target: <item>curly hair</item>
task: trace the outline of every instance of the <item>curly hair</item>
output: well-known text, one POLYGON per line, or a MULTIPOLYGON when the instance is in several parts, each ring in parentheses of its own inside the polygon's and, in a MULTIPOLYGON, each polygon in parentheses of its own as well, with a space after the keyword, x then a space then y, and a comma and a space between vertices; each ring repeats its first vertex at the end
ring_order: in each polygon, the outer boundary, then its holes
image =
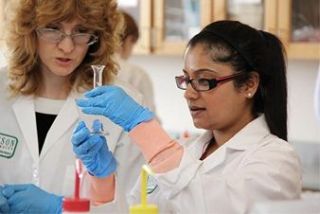
POLYGON ((115 0, 11 0, 8 10, 9 14, 7 27, 6 42, 9 53, 8 69, 9 73, 9 89, 12 94, 16 95, 20 93, 26 95, 36 93, 39 87, 39 81, 41 81, 41 77, 38 70, 39 66, 39 60, 37 52, 37 38, 36 29, 50 24, 65 21, 70 21, 75 18, 79 19, 85 27, 99 37, 99 41, 89 47, 87 54, 82 62, 70 76, 69 81, 69 87, 77 90, 90 88, 92 85, 92 74, 90 65, 95 64, 101 64, 106 65, 103 80, 105 84, 112 82, 114 76, 117 72, 118 67, 113 57, 115 51, 119 46, 123 20, 120 14, 117 10, 117 4, 115 0))

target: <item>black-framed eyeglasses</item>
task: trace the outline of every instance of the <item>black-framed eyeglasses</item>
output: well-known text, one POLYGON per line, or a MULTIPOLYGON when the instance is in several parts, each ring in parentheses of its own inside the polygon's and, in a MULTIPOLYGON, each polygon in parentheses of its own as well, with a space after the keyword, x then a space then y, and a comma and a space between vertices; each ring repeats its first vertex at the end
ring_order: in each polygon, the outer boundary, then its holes
POLYGON ((176 84, 179 89, 186 90, 189 83, 190 83, 193 89, 197 91, 208 91, 216 87, 220 84, 227 81, 231 80, 240 76, 244 74, 243 72, 239 72, 241 73, 237 73, 230 75, 226 76, 212 79, 206 79, 202 78, 198 79, 189 79, 188 77, 184 76, 175 76, 176 84))
POLYGON ((97 42, 98 41, 98 37, 96 35, 89 33, 77 33, 67 34, 59 30, 51 28, 37 28, 36 30, 38 37, 46 41, 53 43, 58 43, 62 41, 65 37, 71 37, 71 38, 75 45, 87 45, 89 46, 97 42))

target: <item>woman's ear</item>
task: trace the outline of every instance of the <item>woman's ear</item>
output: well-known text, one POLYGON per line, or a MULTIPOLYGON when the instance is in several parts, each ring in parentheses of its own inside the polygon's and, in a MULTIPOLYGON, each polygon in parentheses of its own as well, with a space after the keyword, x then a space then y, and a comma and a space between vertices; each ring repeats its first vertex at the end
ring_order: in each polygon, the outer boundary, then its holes
POLYGON ((126 60, 131 56, 133 48, 136 42, 136 40, 132 37, 134 36, 130 35, 128 36, 123 40, 121 48, 120 56, 124 59, 126 60))
POLYGON ((243 91, 246 97, 250 99, 250 98, 254 97, 254 96, 257 91, 260 81, 260 77, 258 73, 254 71, 249 73, 250 76, 246 83, 244 85, 243 91))

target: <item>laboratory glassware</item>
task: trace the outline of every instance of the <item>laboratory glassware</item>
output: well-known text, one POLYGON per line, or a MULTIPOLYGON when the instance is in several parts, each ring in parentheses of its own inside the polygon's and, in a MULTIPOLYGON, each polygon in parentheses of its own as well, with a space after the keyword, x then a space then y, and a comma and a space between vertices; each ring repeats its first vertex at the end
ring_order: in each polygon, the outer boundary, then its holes
POLYGON ((95 88, 103 85, 103 73, 105 66, 106 65, 91 65, 91 66, 93 73, 93 88, 95 88))

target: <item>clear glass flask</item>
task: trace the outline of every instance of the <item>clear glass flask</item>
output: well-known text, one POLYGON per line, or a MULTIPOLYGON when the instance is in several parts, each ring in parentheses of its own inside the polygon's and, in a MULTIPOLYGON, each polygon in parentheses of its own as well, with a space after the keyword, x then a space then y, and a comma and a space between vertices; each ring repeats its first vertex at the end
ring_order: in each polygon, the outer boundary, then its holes
MULTIPOLYGON (((103 73, 105 66, 106 65, 91 65, 92 70, 93 74, 93 88, 99 87, 103 85, 103 73)), ((103 127, 100 121, 98 120, 94 120, 92 126, 92 133, 100 133, 100 135, 103 131, 103 127)))
POLYGON ((106 65, 91 65, 91 66, 93 73, 93 88, 95 88, 103 85, 103 73, 105 66, 106 65))

